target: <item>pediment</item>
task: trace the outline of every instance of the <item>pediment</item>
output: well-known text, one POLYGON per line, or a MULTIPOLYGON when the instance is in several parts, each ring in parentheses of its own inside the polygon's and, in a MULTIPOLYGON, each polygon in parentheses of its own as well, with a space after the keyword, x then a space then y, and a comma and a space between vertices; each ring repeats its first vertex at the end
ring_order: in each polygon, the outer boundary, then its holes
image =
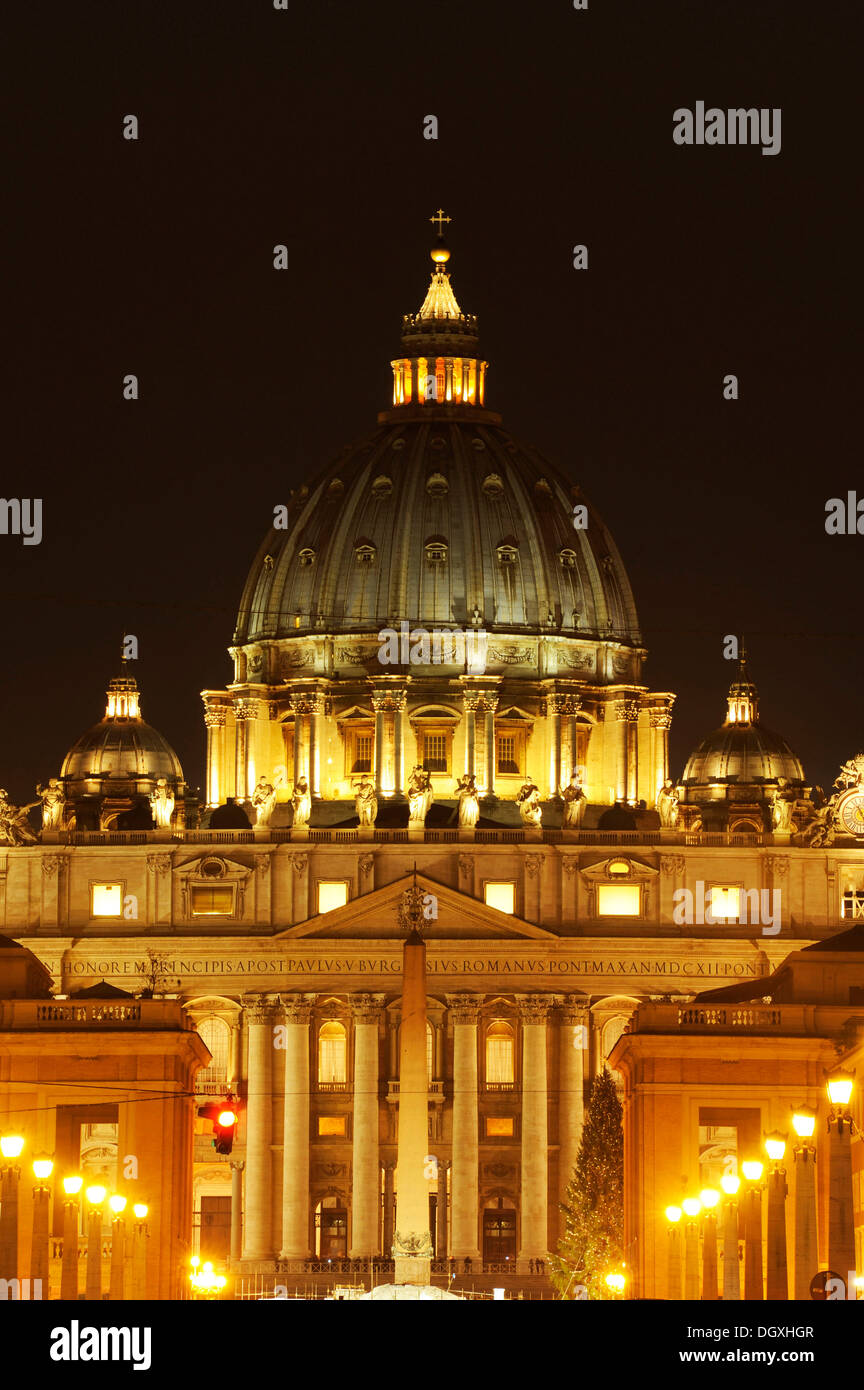
MULTIPOLYGON (((424 924, 423 935, 426 940, 557 940, 552 933, 512 915, 503 913, 419 873, 416 877, 417 886, 437 900, 437 916, 429 918, 424 924)), ((280 939, 295 939, 301 937, 382 940, 390 938, 404 940, 404 932, 399 923, 398 911, 403 891, 414 884, 414 876, 409 873, 395 882, 353 899, 348 904, 312 918, 280 934, 280 939)))

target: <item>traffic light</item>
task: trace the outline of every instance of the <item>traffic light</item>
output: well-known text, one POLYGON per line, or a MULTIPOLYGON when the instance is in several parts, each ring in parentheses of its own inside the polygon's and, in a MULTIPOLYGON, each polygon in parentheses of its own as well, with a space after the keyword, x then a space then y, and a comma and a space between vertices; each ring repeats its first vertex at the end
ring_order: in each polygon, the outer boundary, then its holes
POLYGON ((231 1154, 238 1116, 237 1104, 230 1092, 224 1101, 210 1102, 198 1108, 198 1116, 209 1120, 213 1123, 213 1146, 218 1154, 231 1154))

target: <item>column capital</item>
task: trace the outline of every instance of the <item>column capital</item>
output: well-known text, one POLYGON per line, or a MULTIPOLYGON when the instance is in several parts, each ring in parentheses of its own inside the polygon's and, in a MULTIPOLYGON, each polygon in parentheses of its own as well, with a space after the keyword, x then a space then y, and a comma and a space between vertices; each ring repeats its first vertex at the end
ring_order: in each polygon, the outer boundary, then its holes
POLYGON ((467 690, 462 692, 462 705, 466 713, 476 713, 480 704, 481 696, 477 691, 471 690, 467 690))
POLYGON ((286 1024, 308 1025, 310 1019, 311 1010, 318 995, 312 994, 290 993, 288 994, 280 995, 284 1013, 284 1020, 286 1024))
POLYGON ((374 712, 378 713, 398 711, 404 711, 407 706, 407 690, 403 687, 372 688, 371 701, 374 712))
POLYGON ((227 709, 223 706, 205 704, 204 720, 207 728, 220 728, 225 726, 227 717, 227 709))
POLYGON ((490 713, 494 714, 497 709, 499 702, 499 697, 497 693, 484 691, 480 693, 480 709, 485 713, 490 713))
POLYGON ((355 993, 350 996, 349 1000, 353 1019, 355 1023, 378 1023, 381 1018, 386 996, 382 994, 355 993))
POLYGON ((257 699, 243 698, 234 702, 234 713, 236 722, 250 721, 256 719, 259 714, 260 701, 257 699))
POLYGON ((633 697, 618 700, 614 702, 615 717, 618 722, 633 723, 637 723, 639 718, 640 706, 639 700, 633 697))
POLYGON ((589 1008, 589 1001, 587 997, 581 998, 570 996, 564 996, 558 1004, 559 1014, 559 1022, 563 1025, 576 1025, 585 1023, 589 1008))
POLYGON ((232 1171, 241 1172, 245 1169, 246 1165, 245 1160, 233 1159, 229 1162, 229 1166, 232 1171))
POLYGON ((555 692, 550 692, 546 697, 546 714, 551 715, 574 715, 580 710, 582 703, 581 699, 572 695, 555 692))
POLYGON ((476 1024, 479 1018, 480 1010, 485 995, 480 995, 468 993, 446 994, 447 1006, 454 1024, 476 1024))
POLYGON ((267 1024, 275 1020, 279 1007, 279 999, 272 996, 251 994, 244 996, 242 1001, 247 1020, 251 1024, 267 1024))
POLYGON ((558 1001, 559 996, 538 994, 531 994, 527 995, 516 995, 515 999, 523 1025, 532 1024, 545 1024, 551 1009, 558 1001))
POLYGON ((671 726, 672 718, 671 710, 665 709, 652 709, 649 711, 650 727, 668 730, 671 726))

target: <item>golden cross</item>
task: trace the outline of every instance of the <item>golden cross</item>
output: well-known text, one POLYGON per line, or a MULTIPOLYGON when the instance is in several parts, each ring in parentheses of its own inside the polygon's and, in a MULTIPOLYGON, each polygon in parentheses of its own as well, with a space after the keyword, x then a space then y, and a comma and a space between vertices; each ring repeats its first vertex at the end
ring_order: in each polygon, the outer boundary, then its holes
POLYGON ((437 223, 438 234, 439 238, 443 236, 443 223, 451 223, 451 217, 443 215, 443 210, 439 208, 436 215, 429 219, 433 225, 437 223))

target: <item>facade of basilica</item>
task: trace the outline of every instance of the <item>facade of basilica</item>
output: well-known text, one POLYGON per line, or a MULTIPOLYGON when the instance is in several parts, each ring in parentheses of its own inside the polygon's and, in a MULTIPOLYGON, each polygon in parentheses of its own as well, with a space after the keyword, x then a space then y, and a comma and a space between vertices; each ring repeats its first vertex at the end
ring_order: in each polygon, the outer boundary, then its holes
MULTIPOLYGON (((55 999, 73 1004, 80 989, 113 985, 113 997, 175 1000, 211 1054, 193 1084, 198 1105, 231 1091, 241 1099, 241 1128, 230 1157, 213 1152, 208 1121, 197 1120, 190 1150, 188 1233, 177 1245, 155 1204, 152 1230, 178 1269, 195 1248, 247 1278, 302 1274, 347 1259, 389 1258, 394 1238, 402 950, 398 905, 415 878, 426 900, 428 1145, 425 1173, 435 1258, 517 1281, 556 1247, 592 1078, 609 1063, 624 1095, 628 1137, 628 1199, 650 1224, 644 1175, 662 1138, 663 1106, 628 1103, 636 1056, 640 1005, 679 1037, 698 994, 736 986, 753 998, 788 956, 864 923, 864 758, 849 761, 826 800, 782 737, 765 727, 745 659, 736 664, 724 719, 678 771, 669 767, 668 736, 675 696, 642 683, 646 653, 626 572, 610 533, 586 497, 532 448, 515 440, 485 403, 487 365, 479 353, 477 320, 457 304, 440 235, 424 304, 403 320, 391 402, 372 432, 292 495, 252 561, 232 640, 233 681, 203 694, 207 749, 205 805, 194 804, 171 746, 142 719, 140 693, 128 667, 109 685, 105 716, 78 740, 40 795, 42 828, 3 798, 0 813, 0 933, 29 949, 52 975, 55 999)), ((662 1185, 731 1153, 776 1123, 776 1093, 754 1092, 745 1134, 717 1066, 695 1067, 662 1083, 699 1096, 676 1113, 675 1157, 649 1202, 674 1200, 662 1185)), ((135 1151, 128 1104, 103 1104, 95 1121, 63 1095, 54 1115, 86 1145, 101 1124, 101 1162, 110 1182, 121 1183, 124 1157, 135 1151)), ((67 1032, 53 1024, 52 1046, 99 1065, 92 1008, 79 1031, 70 1007, 67 1032)), ((0 1071, 0 1127, 30 1123, 8 1068, 0 1071)), ((723 1046, 740 1050, 766 1026, 752 1007, 723 1046)), ((782 1082, 801 1101, 817 1086, 816 1067, 782 1082)), ((654 1290, 654 1265, 640 1267, 643 1290, 654 1290)), ((142 1162, 136 1181, 142 1193, 155 1178, 142 1162)))

